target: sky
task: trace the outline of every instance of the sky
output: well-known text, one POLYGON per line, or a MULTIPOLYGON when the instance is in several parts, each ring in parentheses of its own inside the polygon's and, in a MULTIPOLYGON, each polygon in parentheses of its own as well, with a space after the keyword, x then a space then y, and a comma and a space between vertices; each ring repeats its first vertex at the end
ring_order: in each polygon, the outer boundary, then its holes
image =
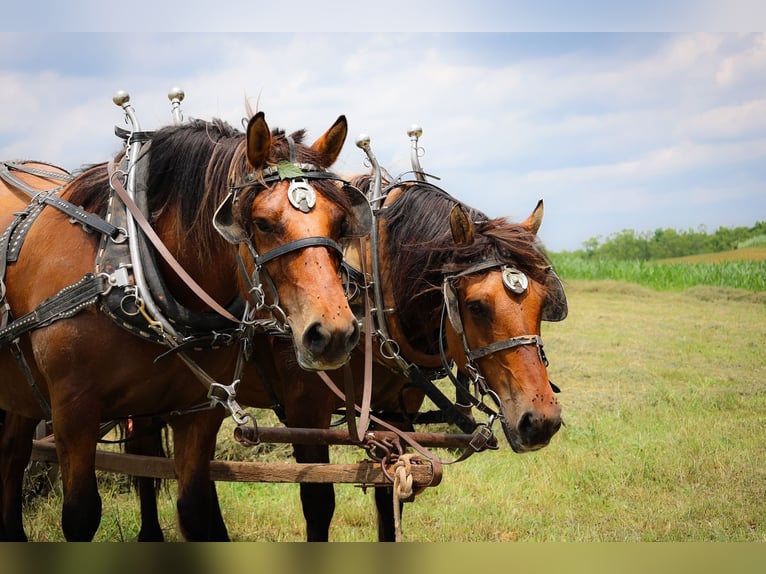
POLYGON ((116 90, 127 90, 143 130, 156 129, 171 122, 168 90, 177 86, 184 90, 183 113, 186 118, 220 118, 240 127, 247 103, 265 113, 268 124, 291 131, 305 127, 312 142, 343 113, 349 121, 349 136, 335 170, 348 174, 367 171, 363 154, 354 144, 360 134, 368 135, 379 162, 394 176, 411 169, 408 130, 413 123, 423 127, 421 166, 448 192, 492 217, 526 218, 540 198, 546 203, 540 238, 551 251, 580 249, 586 240, 632 229, 640 233, 662 228, 688 229, 749 226, 766 218, 766 8, 748 0, 730 0, 725 11, 718 2, 653 2, 587 2, 590 11, 571 10, 572 3, 539 0, 536 11, 515 0, 387 2, 385 14, 365 2, 339 2, 345 11, 317 13, 317 2, 266 3, 219 0, 215 15, 198 0, 181 4, 137 1, 133 13, 104 2, 58 3, 30 21, 27 4, 12 2, 5 8, 0 39, 0 159, 43 159, 71 170, 107 159, 121 148, 113 126, 125 126, 123 112, 111 102, 116 90))

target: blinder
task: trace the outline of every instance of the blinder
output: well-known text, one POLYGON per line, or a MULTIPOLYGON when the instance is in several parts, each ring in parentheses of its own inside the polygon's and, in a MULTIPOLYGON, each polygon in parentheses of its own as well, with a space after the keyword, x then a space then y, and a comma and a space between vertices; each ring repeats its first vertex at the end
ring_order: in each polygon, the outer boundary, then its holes
POLYGON ((223 237, 228 242, 234 244, 244 243, 248 241, 248 237, 243 227, 234 219, 234 208, 238 199, 238 189, 232 189, 224 200, 216 210, 213 219, 213 224, 215 228, 223 237))
POLYGON ((546 282, 547 296, 542 311, 542 321, 557 322, 564 320, 568 314, 568 304, 566 295, 562 281, 552 268, 548 267, 546 270, 547 274, 546 282))
POLYGON ((346 182, 344 182, 342 189, 346 194, 352 207, 353 221, 347 222, 343 230, 343 236, 348 238, 366 236, 370 234, 373 226, 373 218, 372 209, 368 199, 362 191, 346 182))

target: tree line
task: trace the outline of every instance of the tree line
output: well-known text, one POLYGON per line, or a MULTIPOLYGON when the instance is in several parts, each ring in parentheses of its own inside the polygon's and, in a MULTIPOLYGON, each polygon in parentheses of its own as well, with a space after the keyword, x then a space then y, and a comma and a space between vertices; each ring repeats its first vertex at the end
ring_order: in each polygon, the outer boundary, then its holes
POLYGON ((750 245, 766 246, 766 221, 758 221, 752 227, 718 228, 714 233, 708 233, 704 225, 696 229, 678 230, 670 228, 639 232, 632 229, 626 229, 613 234, 602 240, 601 236, 590 238, 583 243, 583 250, 575 252, 589 258, 596 258, 645 261, 732 250, 750 245))

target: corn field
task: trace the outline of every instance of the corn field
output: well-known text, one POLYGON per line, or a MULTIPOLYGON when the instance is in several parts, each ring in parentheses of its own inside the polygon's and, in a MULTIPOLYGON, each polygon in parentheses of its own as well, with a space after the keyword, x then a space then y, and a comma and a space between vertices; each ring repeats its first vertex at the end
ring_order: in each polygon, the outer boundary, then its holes
POLYGON ((634 260, 626 261, 584 257, 579 254, 552 254, 557 273, 564 279, 602 280, 606 279, 626 281, 643 285, 658 290, 681 291, 698 285, 725 288, 742 289, 750 291, 766 291, 766 261, 737 260, 714 262, 659 262, 634 260))

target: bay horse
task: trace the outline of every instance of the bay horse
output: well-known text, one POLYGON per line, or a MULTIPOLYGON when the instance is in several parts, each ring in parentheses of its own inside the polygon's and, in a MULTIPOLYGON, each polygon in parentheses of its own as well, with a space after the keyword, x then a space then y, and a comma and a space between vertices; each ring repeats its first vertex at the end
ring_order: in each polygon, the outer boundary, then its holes
MULTIPOLYGON (((403 372, 401 360, 435 378, 444 376, 444 361, 439 344, 446 338, 446 354, 473 383, 481 406, 499 418, 505 435, 515 453, 529 452, 545 447, 562 425, 561 410, 548 377, 540 332, 542 320, 557 321, 564 319, 568 310, 564 290, 536 236, 544 215, 542 201, 520 225, 503 218, 493 219, 463 204, 431 183, 406 181, 390 184, 379 211, 381 282, 390 339, 395 342, 399 357, 392 357, 391 346, 382 346, 377 325, 373 375, 372 410, 379 417, 391 416, 402 429, 411 430, 426 391, 412 384, 412 374, 403 372)), ((291 342, 282 336, 255 337, 255 356, 274 358, 246 364, 239 399, 243 404, 261 408, 275 408, 284 425, 297 428, 329 428, 334 412, 343 404, 314 373, 301 370, 295 361, 291 342)), ((336 501, 332 484, 300 483, 300 493, 308 541, 327 541, 336 501)), ((142 512, 140 540, 163 540, 162 530, 157 520, 156 495, 150 479, 137 480, 142 512)), ((382 541, 395 540, 393 488, 375 488, 375 499, 378 515, 378 538, 382 541)), ((329 446, 294 444, 294 457, 298 463, 329 463, 329 446)), ((137 429, 138 440, 126 444, 128 451, 138 454, 157 454, 159 435, 144 435, 137 429)), ((361 342, 350 359, 359 397, 364 370, 364 350, 361 342)), ((359 270, 363 256, 372 269, 369 242, 364 250, 358 245, 346 253, 347 262, 359 270)), ((367 188, 368 176, 351 181, 361 189, 367 188)), ((328 373, 342 389, 341 374, 328 373)))
POLYGON ((214 489, 209 488, 209 464, 225 409, 214 408, 212 386, 236 377, 242 326, 238 313, 246 320, 249 308, 271 309, 283 331, 291 334, 297 363, 308 369, 334 369, 345 363, 359 338, 359 326, 349 306, 339 276, 340 242, 365 214, 362 206, 328 169, 337 160, 348 131, 344 115, 310 146, 303 144, 304 129, 292 134, 269 129, 262 111, 251 117, 244 133, 219 120, 196 120, 152 133, 130 134, 124 155, 142 138, 149 139, 137 161, 126 169, 145 172, 135 185, 144 186, 149 229, 141 228, 141 237, 159 236, 142 255, 147 276, 153 268, 145 263, 165 250, 171 257, 158 261, 161 289, 156 306, 166 313, 166 325, 148 311, 133 282, 136 260, 118 265, 105 254, 124 245, 127 232, 111 210, 123 200, 125 173, 111 174, 109 162, 91 166, 53 191, 47 191, 61 171, 38 165, 3 164, 3 169, 19 173, 0 187, 0 262, 0 408, 6 411, 0 451, 3 511, 0 538, 25 541, 20 509, 22 475, 30 455, 32 434, 38 420, 51 418, 63 485, 62 528, 67 540, 91 540, 100 524, 101 502, 96 483, 94 456, 101 423, 130 416, 174 413, 170 420, 177 443, 175 464, 178 481, 177 518, 182 535, 189 540, 210 540, 212 516, 218 512, 214 489), (169 329, 180 337, 168 349, 169 329), (109 294, 118 293, 117 304, 110 307, 109 294))

